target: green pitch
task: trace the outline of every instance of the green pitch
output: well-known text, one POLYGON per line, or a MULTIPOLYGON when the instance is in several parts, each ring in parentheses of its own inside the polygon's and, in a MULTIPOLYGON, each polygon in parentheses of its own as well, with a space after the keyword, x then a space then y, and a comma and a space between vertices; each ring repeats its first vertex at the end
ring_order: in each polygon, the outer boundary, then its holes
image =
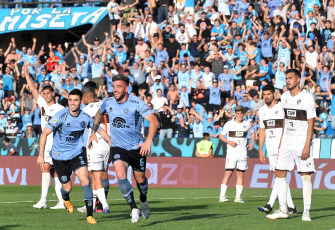
MULTIPOLYGON (((171 230, 180 229, 277 229, 335 229, 335 192, 330 190, 314 190, 311 211, 312 222, 301 222, 301 215, 303 204, 301 190, 292 190, 292 196, 299 212, 286 220, 269 220, 265 218, 265 214, 258 211, 257 207, 266 204, 270 193, 270 189, 244 189, 242 197, 246 203, 240 204, 232 202, 235 194, 235 189, 228 189, 227 195, 230 201, 226 203, 218 203, 219 189, 182 189, 150 188, 148 197, 152 215, 146 220, 142 218, 139 223, 132 224, 129 217, 130 209, 121 195, 119 189, 114 187, 110 189, 108 200, 110 207, 111 214, 98 213, 94 215, 99 224, 92 225, 86 224, 86 214, 77 212, 70 214, 63 210, 41 210, 33 209, 32 205, 38 201, 40 194, 40 186, 0 186, 0 230, 13 229, 60 229, 64 230, 71 229, 133 229, 137 228, 148 229, 167 229, 171 230)), ((84 205, 81 187, 75 187, 70 196, 75 209, 84 205)), ((56 204, 56 197, 53 186, 49 188, 48 208, 56 204)), ((138 190, 134 189, 136 199, 138 196, 138 190)), ((276 209, 279 204, 274 204, 276 209)))

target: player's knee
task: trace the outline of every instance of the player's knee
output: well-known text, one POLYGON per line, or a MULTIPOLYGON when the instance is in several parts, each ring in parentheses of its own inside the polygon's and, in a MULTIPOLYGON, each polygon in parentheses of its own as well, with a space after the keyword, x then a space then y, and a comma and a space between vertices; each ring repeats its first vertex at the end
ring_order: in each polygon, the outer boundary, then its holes
POLYGON ((118 183, 119 187, 120 190, 123 195, 127 195, 131 190, 132 192, 132 187, 128 180, 129 179, 118 179, 118 183))

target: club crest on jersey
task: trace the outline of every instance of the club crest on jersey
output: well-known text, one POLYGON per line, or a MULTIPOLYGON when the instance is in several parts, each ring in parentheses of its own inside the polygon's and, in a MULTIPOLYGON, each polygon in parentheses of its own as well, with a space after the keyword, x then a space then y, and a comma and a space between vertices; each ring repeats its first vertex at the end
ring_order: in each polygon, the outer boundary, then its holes
POLYGON ((128 115, 130 111, 128 108, 125 108, 123 111, 124 116, 125 115, 128 115))
POLYGON ((267 126, 275 126, 275 121, 273 120, 267 120, 269 121, 265 121, 267 122, 267 126))
POLYGON ((52 120, 53 123, 56 123, 57 121, 56 117, 55 119, 52 120))
POLYGON ((301 102, 301 100, 299 98, 297 101, 298 106, 301 102))
POLYGON ((81 127, 84 128, 86 127, 86 125, 85 121, 82 121, 80 124, 81 127))
POLYGON ((279 111, 275 111, 275 115, 278 115, 279 111))
POLYGON ((296 110, 287 110, 287 116, 292 117, 296 117, 296 110))

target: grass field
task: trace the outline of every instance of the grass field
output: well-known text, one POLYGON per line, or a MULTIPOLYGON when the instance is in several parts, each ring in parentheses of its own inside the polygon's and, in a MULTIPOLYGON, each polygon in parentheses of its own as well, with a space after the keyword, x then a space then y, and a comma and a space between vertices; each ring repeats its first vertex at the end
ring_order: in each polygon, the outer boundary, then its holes
MULTIPOLYGON (((330 190, 314 190, 313 195, 311 215, 313 222, 301 222, 302 203, 302 190, 292 190, 292 194, 299 213, 292 216, 286 220, 267 220, 264 213, 258 212, 257 207, 266 204, 270 193, 270 189, 244 189, 242 196, 245 201, 244 205, 232 202, 235 194, 235 189, 228 189, 227 195, 230 201, 226 203, 218 203, 219 189, 198 189, 150 188, 148 197, 152 215, 146 220, 142 218, 139 223, 131 224, 129 215, 131 211, 117 188, 111 188, 108 199, 111 214, 96 213, 95 217, 98 222, 97 226, 86 224, 86 214, 75 211, 72 215, 63 210, 41 210, 33 209, 32 205, 40 198, 40 186, 0 186, 0 229, 52 229, 133 229, 137 228, 148 229, 247 229, 335 229, 335 192, 330 190)), ((70 195, 76 209, 84 204, 81 187, 75 187, 70 195)), ((56 198, 53 187, 50 187, 48 199, 48 207, 56 204, 56 198)), ((138 192, 135 188, 135 197, 138 197, 138 192)))

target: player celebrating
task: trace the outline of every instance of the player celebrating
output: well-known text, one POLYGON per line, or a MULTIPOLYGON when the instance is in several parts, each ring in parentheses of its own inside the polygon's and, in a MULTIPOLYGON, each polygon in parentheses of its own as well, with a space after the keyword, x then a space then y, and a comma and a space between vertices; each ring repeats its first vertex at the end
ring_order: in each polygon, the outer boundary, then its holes
MULTIPOLYGON (((109 213, 109 206, 108 206, 102 181, 103 175, 104 172, 108 171, 108 161, 109 159, 110 145, 97 133, 98 143, 94 143, 91 149, 87 149, 88 170, 91 172, 92 185, 93 193, 93 197, 98 197, 100 202, 102 203, 104 213, 109 213)), ((89 115, 94 118, 102 103, 98 99, 95 93, 95 89, 91 87, 86 87, 82 90, 83 94, 83 102, 86 107, 82 110, 89 115)), ((101 124, 100 128, 107 129, 107 123, 105 124, 101 124)), ((91 130, 87 134, 89 138, 91 130)), ((94 205, 95 203, 95 199, 93 203, 93 208, 95 209, 94 205)))
MULTIPOLYGON (((262 163, 266 163, 265 155, 262 150, 266 139, 266 147, 269 159, 270 171, 274 172, 278 155, 278 148, 282 134, 283 124, 284 115, 282 105, 275 100, 275 89, 273 85, 269 84, 262 88, 263 98, 265 104, 260 108, 259 113, 260 124, 259 135, 259 158, 262 163)), ((263 207, 258 207, 259 210, 266 213, 270 213, 278 194, 276 181, 275 181, 271 194, 269 202, 263 207)), ((289 214, 297 213, 297 211, 292 200, 290 190, 288 187, 287 194, 288 210, 289 214)))
POLYGON ((226 159, 225 174, 221 185, 221 189, 219 202, 225 202, 229 200, 226 197, 226 193, 229 181, 235 168, 237 177, 236 184, 236 196, 234 202, 240 203, 244 203, 240 196, 241 196, 243 188, 243 181, 244 173, 247 169, 247 148, 249 151, 253 149, 255 135, 254 131, 249 122, 243 120, 245 112, 245 108, 242 106, 236 106, 235 111, 235 119, 232 120, 226 123, 223 129, 220 134, 220 140, 227 143, 227 152, 226 159), (247 132, 251 133, 251 143, 247 146, 247 132), (227 135, 227 138, 224 136, 227 135))
POLYGON ((281 142, 279 146, 279 150, 275 173, 276 175, 276 181, 278 188, 278 197, 280 209, 271 215, 267 215, 268 219, 288 218, 286 203, 287 199, 287 186, 286 177, 287 171, 293 170, 295 163, 297 166, 297 170, 301 175, 303 186, 303 191, 304 211, 302 217, 302 221, 311 221, 309 211, 311 206, 312 188, 311 174, 315 172, 314 162, 311 150, 311 144, 313 132, 314 120, 316 116, 315 107, 313 96, 300 88, 299 83, 301 79, 301 73, 295 69, 286 70, 286 84, 288 91, 283 94, 281 98, 282 106, 285 114, 283 134, 281 138, 281 142))
MULTIPOLYGON (((44 152, 47 136, 53 133, 54 137, 54 141, 51 152, 51 156, 53 160, 53 164, 62 184, 61 192, 65 207, 69 213, 73 213, 73 207, 70 201, 69 193, 72 191, 71 176, 73 171, 79 179, 83 188, 83 194, 87 211, 87 222, 91 224, 95 224, 97 223, 93 217, 93 192, 88 178, 87 161, 83 136, 85 129, 89 127, 93 128, 93 119, 79 108, 82 100, 82 92, 76 88, 69 93, 68 103, 70 108, 65 108, 54 115, 45 128, 40 137, 40 153, 37 162, 37 164, 43 167, 44 161, 44 152)), ((99 129, 97 132, 110 144, 110 140, 108 134, 103 129, 99 129)))
POLYGON ((89 147, 93 140, 97 140, 95 133, 100 124, 103 113, 107 112, 110 122, 110 133, 112 142, 112 146, 110 151, 117 176, 119 188, 122 194, 130 206, 131 210, 131 220, 133 224, 140 220, 140 212, 135 203, 133 193, 132 187, 127 178, 127 170, 130 165, 133 169, 133 173, 140 195, 141 211, 144 218, 148 218, 150 213, 149 206, 147 200, 148 181, 145 176, 146 162, 146 155, 150 154, 151 142, 157 130, 158 122, 155 116, 145 103, 137 97, 128 94, 129 78, 125 76, 120 75, 113 77, 113 90, 114 96, 105 101, 96 115, 94 121, 94 126, 88 143, 89 147), (141 126, 143 117, 150 123, 149 128, 149 133, 147 138, 143 143, 143 136, 141 133, 141 126))
MULTIPOLYGON (((53 167, 53 163, 50 154, 53 142, 53 135, 49 135, 47 138, 45 150, 44 155, 44 164, 41 169, 42 173, 42 179, 41 186, 42 188, 41 197, 38 203, 32 206, 39 209, 47 208, 46 200, 50 182, 50 174, 53 179, 56 194, 59 201, 55 206, 51 207, 51 209, 65 209, 63 202, 61 192, 61 185, 56 173, 53 167)), ((24 71, 26 80, 30 90, 35 100, 39 106, 41 110, 41 127, 43 131, 51 117, 59 111, 64 108, 62 105, 55 103, 54 98, 54 89, 50 86, 45 86, 41 91, 42 97, 39 93, 30 77, 28 68, 26 66, 22 66, 24 71)))

